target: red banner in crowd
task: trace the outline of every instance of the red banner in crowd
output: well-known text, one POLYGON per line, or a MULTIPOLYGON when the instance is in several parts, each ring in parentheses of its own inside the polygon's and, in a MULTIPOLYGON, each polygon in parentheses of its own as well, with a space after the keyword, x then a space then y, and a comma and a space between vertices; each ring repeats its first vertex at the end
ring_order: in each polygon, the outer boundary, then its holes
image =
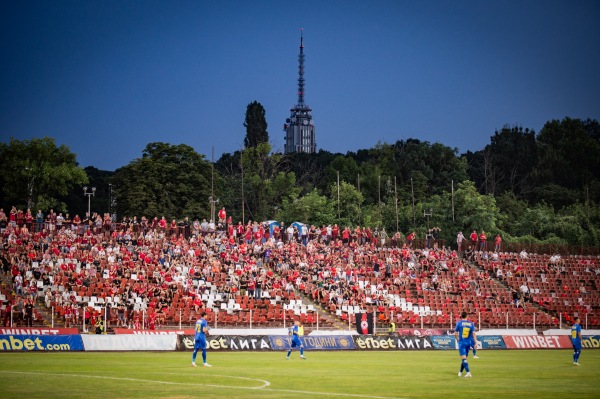
POLYGON ((79 334, 79 330, 76 328, 40 328, 28 327, 24 328, 8 327, 0 327, 0 335, 75 335, 79 334))
POLYGON ((122 328, 115 328, 114 330, 115 334, 125 334, 148 335, 195 335, 195 329, 179 330, 138 330, 122 328))
POLYGON ((507 348, 512 349, 565 349, 572 348, 571 339, 566 335, 556 335, 550 336, 532 335, 530 336, 503 336, 503 339, 507 348))

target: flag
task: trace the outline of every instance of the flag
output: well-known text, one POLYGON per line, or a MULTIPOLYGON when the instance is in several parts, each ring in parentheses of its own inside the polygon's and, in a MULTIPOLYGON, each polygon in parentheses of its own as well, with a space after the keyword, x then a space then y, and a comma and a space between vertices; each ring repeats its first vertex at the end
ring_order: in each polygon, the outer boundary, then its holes
POLYGON ((374 334, 373 327, 373 313, 356 313, 356 326, 358 334, 374 334))

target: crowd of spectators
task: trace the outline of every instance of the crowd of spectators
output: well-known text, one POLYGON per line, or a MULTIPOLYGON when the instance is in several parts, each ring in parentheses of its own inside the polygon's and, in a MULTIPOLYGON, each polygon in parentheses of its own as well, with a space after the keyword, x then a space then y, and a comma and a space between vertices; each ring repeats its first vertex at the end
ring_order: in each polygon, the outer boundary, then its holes
POLYGON ((473 262, 511 288, 515 305, 520 306, 527 303, 533 303, 552 313, 562 315, 567 322, 571 322, 574 316, 578 316, 592 325, 597 326, 600 322, 600 263, 597 256, 568 255, 564 257, 559 254, 548 255, 530 254, 523 250, 519 253, 495 253, 491 254, 481 253, 475 254, 473 262))
POLYGON ((1 245, 4 278, 9 281, 14 300, 4 305, 4 309, 40 300, 48 308, 54 308, 65 326, 80 326, 84 320, 89 327, 108 310, 113 327, 151 328, 175 322, 180 309, 185 310, 186 322, 193 322, 196 313, 220 308, 221 303, 231 301, 247 303, 248 297, 259 302, 265 298, 286 305, 303 295, 343 319, 352 315, 352 311, 378 312, 381 321, 393 320, 402 324, 415 325, 424 315, 432 326, 446 324, 455 309, 471 306, 472 311, 499 304, 523 308, 523 302, 515 304, 510 291, 492 283, 505 278, 497 269, 492 273, 471 266, 482 254, 468 247, 462 254, 445 246, 437 239, 429 239, 419 246, 413 232, 404 241, 399 233, 389 237, 384 230, 356 227, 289 225, 252 222, 234 224, 222 208, 218 221, 181 220, 168 222, 165 218, 128 217, 117 224, 108 214, 72 218, 67 214, 20 211, 13 207, 8 216, 0 209, 1 245))

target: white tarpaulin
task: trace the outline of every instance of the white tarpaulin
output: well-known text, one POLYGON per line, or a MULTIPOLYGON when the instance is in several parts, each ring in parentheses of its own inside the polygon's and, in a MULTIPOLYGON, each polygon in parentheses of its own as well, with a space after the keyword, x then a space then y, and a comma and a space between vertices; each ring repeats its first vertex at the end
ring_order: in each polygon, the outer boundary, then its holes
POLYGON ((86 351, 171 351, 176 350, 177 335, 102 335, 84 334, 81 335, 84 345, 86 351))

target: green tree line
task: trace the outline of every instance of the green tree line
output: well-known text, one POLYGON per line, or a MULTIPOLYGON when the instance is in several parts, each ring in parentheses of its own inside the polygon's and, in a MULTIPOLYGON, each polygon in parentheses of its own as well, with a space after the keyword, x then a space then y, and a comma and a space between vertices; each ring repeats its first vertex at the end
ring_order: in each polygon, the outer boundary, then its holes
POLYGON ((2 194, 1 204, 6 210, 13 206, 85 214, 88 200, 81 191, 84 185, 98 187, 93 200, 93 211, 115 213, 119 218, 133 216, 210 219, 218 208, 225 207, 235 221, 261 220, 298 221, 316 225, 331 224, 385 228, 390 236, 398 230, 404 235, 413 230, 422 238, 428 228, 440 227, 442 239, 453 243, 457 232, 484 231, 490 236, 501 234, 505 241, 552 243, 559 245, 600 246, 600 126, 597 121, 566 118, 547 122, 539 133, 517 126, 505 126, 490 137, 490 142, 481 151, 459 154, 458 149, 415 139, 399 140, 394 143, 379 143, 372 148, 341 154, 322 150, 314 154, 284 154, 273 152, 269 141, 264 107, 255 101, 248 105, 243 125, 246 129, 245 148, 222 156, 213 163, 186 144, 149 143, 138 158, 114 171, 102 171, 93 167, 81 168, 66 146, 57 147, 53 139, 47 138, 0 143, 0 158, 2 194))

